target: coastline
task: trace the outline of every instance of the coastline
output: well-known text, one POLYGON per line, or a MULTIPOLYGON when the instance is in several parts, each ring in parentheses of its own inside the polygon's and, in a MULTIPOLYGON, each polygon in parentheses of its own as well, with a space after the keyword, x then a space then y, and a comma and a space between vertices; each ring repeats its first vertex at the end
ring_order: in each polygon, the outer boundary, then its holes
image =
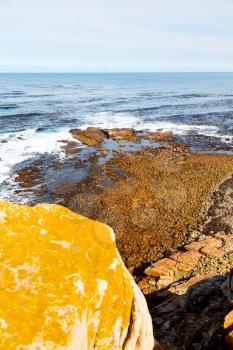
MULTIPOLYGON (((37 202, 49 201, 59 203, 82 215, 109 224, 115 231, 119 250, 128 268, 133 268, 165 256, 189 240, 193 230, 198 230, 207 218, 207 212, 204 216, 215 189, 233 173, 233 156, 224 154, 196 153, 183 144, 178 144, 176 139, 172 133, 138 131, 128 128, 118 128, 107 130, 92 127, 85 130, 77 129, 72 129, 73 141, 63 139, 60 143, 65 156, 61 163, 56 158, 49 164, 43 159, 19 170, 16 180, 21 188, 20 194, 26 193, 32 193, 37 202), (80 149, 80 142, 87 146, 80 149)), ((209 225, 200 230, 205 232, 209 225)), ((231 229, 226 226, 226 232, 231 229)))
POLYGON ((117 128, 108 130, 91 127, 85 130, 75 129, 71 131, 74 139, 57 141, 65 155, 62 159, 54 157, 44 157, 18 169, 15 179, 18 183, 19 196, 32 199, 33 204, 45 201, 59 203, 77 213, 109 225, 115 230, 117 246, 124 262, 147 299, 149 309, 153 322, 155 336, 165 348, 182 349, 190 342, 202 342, 205 337, 207 345, 216 340, 216 336, 221 343, 224 336, 223 319, 230 309, 230 305, 226 295, 222 293, 222 284, 226 284, 230 268, 233 263, 233 223, 230 219, 233 212, 233 155, 198 152, 193 152, 188 146, 179 143, 175 136, 170 133, 141 131, 127 128, 117 128), (214 301, 208 310, 208 299, 214 293, 214 301), (200 307, 206 307, 206 312, 200 321, 200 307), (184 321, 189 325, 187 331, 188 337, 183 333, 184 321), (203 332, 203 337, 198 339, 199 332, 203 332), (187 305, 193 309, 188 312, 187 305), (195 301, 200 300, 201 306, 195 301), (189 294, 193 288, 194 294, 189 294))

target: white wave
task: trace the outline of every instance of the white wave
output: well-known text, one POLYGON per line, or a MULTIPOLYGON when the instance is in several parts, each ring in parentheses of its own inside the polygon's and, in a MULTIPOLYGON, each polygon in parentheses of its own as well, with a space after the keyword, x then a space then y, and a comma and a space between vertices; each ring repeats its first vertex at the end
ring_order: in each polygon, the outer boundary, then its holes
POLYGON ((215 126, 203 125, 180 124, 176 123, 164 122, 155 122, 153 123, 146 123, 144 124, 144 128, 154 131, 160 130, 163 131, 171 131, 175 134, 179 135, 183 135, 189 132, 197 132, 198 134, 209 133, 217 133, 219 130, 219 128, 215 126))
POLYGON ((120 113, 116 114, 109 112, 101 112, 91 115, 87 115, 85 118, 85 124, 82 125, 81 128, 84 129, 89 126, 93 126, 98 127, 105 129, 110 129, 115 127, 126 128, 132 127, 133 128, 137 128, 137 127, 140 123, 140 119, 135 116, 128 114, 124 113, 120 114, 120 113))
POLYGON ((219 129, 217 126, 184 124, 160 121, 149 122, 145 122, 139 118, 130 114, 122 113, 114 114, 110 112, 102 112, 96 114, 87 116, 85 120, 86 124, 85 124, 80 128, 84 129, 90 125, 107 129, 118 127, 124 128, 125 127, 133 128, 137 130, 146 129, 152 131, 159 131, 157 130, 166 131, 171 131, 177 135, 183 135, 189 132, 196 132, 201 135, 221 137, 218 133, 219 129))
POLYGON ((62 129, 55 132, 37 132, 36 129, 28 129, 23 131, 18 132, 1 134, 0 137, 0 184, 9 177, 12 167, 16 164, 33 157, 38 154, 58 152, 60 151, 60 144, 58 140, 64 139, 68 140, 73 138, 68 131, 70 129, 62 129), (5 143, 1 143, 1 141, 8 141, 5 143))
POLYGON ((221 140, 226 143, 232 143, 233 141, 233 136, 231 135, 220 135, 221 140))

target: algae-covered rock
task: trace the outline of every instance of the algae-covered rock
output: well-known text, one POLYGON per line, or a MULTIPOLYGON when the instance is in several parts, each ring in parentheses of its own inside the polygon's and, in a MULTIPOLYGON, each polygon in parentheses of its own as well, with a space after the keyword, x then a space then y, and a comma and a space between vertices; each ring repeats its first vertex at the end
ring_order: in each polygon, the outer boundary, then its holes
POLYGON ((144 297, 127 270, 124 266, 116 248, 113 231, 107 226, 80 216, 61 206, 44 204, 31 207, 16 205, 0 201, 0 350, 19 350, 49 350, 60 349, 84 350, 95 349, 102 350, 135 349, 148 350, 153 349, 152 323, 144 297))
POLYGON ((74 137, 84 144, 88 146, 96 146, 102 143, 104 139, 107 135, 106 134, 102 129, 95 127, 89 127, 84 130, 78 129, 71 129, 70 131, 73 136, 74 137))

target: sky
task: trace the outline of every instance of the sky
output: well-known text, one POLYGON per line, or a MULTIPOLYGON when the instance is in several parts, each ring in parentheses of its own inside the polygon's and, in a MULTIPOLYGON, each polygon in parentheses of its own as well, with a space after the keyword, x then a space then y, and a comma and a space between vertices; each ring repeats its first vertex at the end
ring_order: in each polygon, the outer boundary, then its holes
POLYGON ((168 72, 185 71, 233 71, 233 0, 62 0, 0 0, 0 72, 114 72, 141 71, 168 72))

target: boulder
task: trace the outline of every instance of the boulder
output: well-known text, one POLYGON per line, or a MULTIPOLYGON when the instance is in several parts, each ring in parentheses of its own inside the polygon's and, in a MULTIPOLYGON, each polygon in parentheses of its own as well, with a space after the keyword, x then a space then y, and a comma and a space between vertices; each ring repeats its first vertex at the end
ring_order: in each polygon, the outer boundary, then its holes
POLYGON ((105 131, 99 128, 95 127, 89 127, 84 130, 80 129, 71 129, 70 132, 73 136, 74 137, 84 144, 90 146, 96 146, 101 144, 106 137, 107 135, 105 131))
POLYGON ((151 318, 143 295, 123 263, 116 247, 113 231, 108 226, 76 214, 62 206, 43 204, 32 207, 11 204, 0 200, 0 231, 1 235, 0 248, 0 349, 8 349, 27 350, 31 349, 58 350, 72 349, 79 350, 114 350, 118 349, 133 350, 153 350, 154 342, 151 318))

